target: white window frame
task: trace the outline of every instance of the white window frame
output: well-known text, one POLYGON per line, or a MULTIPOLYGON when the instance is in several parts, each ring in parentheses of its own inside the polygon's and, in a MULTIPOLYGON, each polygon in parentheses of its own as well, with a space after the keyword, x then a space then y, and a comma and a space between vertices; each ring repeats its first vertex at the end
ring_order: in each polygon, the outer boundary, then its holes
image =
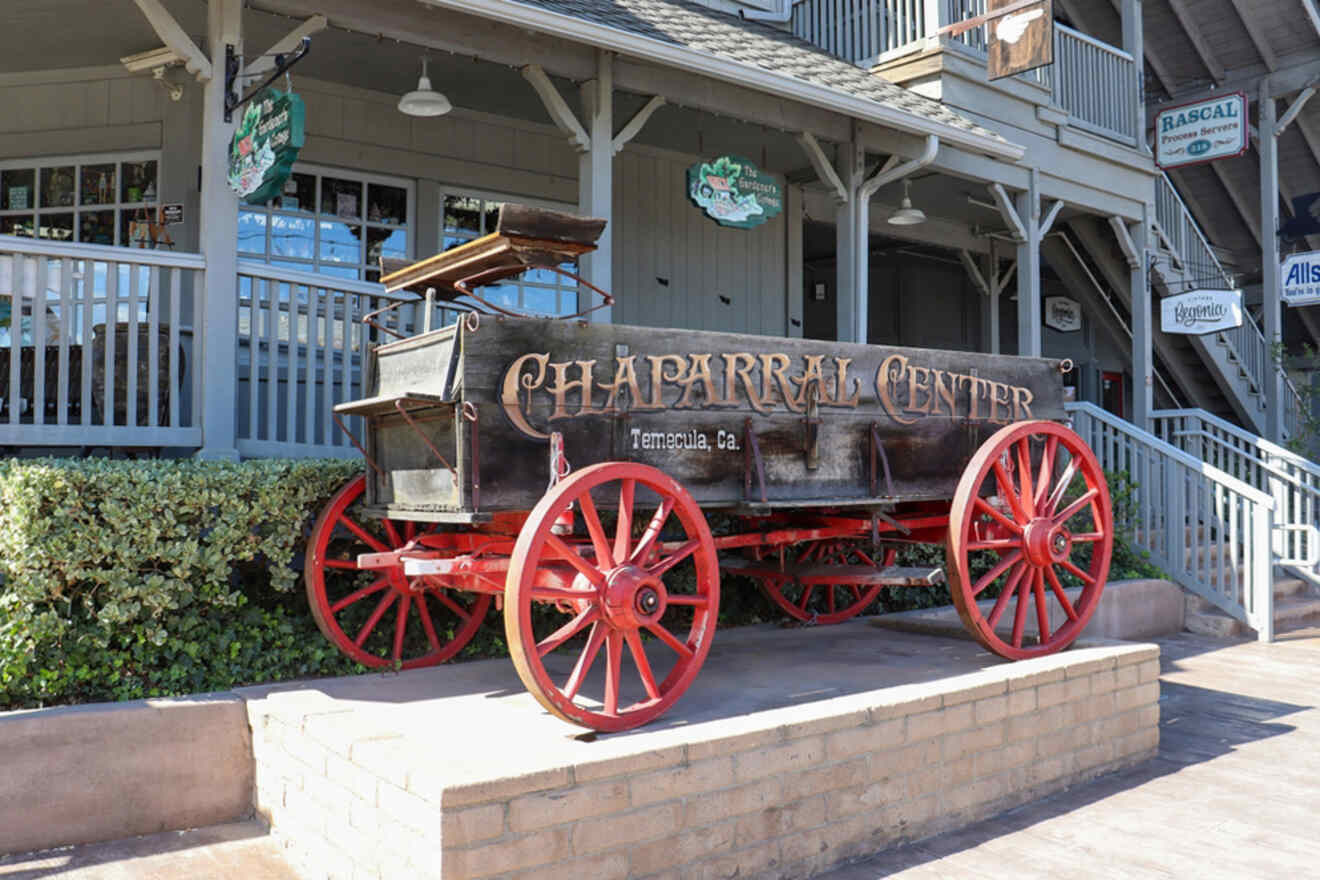
MULTIPOLYGON (((357 280, 366 280, 366 272, 377 268, 367 263, 367 242, 364 234, 361 244, 361 259, 356 263, 328 261, 319 257, 322 220, 347 223, 347 219, 322 211, 290 211, 264 205, 249 205, 245 203, 239 205, 239 211, 263 214, 266 218, 263 253, 239 249, 238 256, 242 259, 250 259, 299 271, 325 274, 330 277, 340 277, 321 270, 353 267, 358 271, 357 280), (307 259, 274 255, 271 248, 272 220, 275 215, 313 221, 312 259, 307 259)), ((360 206, 362 219, 355 224, 365 228, 402 229, 405 235, 405 253, 410 260, 415 252, 416 234, 416 181, 412 179, 320 164, 299 162, 294 165, 291 173, 316 175, 318 207, 321 194, 321 179, 327 177, 356 181, 363 184, 363 198, 360 206), (407 212, 402 226, 367 220, 367 187, 372 183, 404 189, 407 195, 407 212)))
MULTIPOLYGON (((479 199, 485 202, 510 202, 557 211, 574 212, 578 210, 576 204, 516 195, 483 189, 457 186, 441 183, 440 188, 438 227, 440 239, 437 243, 437 250, 444 248, 447 231, 445 223, 445 203, 450 197, 479 199)), ((523 276, 502 280, 499 285, 518 288, 518 307, 522 308, 525 301, 525 291, 529 288, 539 290, 552 290, 556 292, 557 316, 571 315, 578 312, 578 284, 565 276, 556 275, 556 284, 551 285, 525 280, 523 276)), ((442 317, 447 321, 456 319, 458 313, 446 308, 442 317)))
MULTIPOLYGON (((39 232, 41 227, 40 220, 42 214, 74 214, 73 238, 64 243, 78 242, 81 231, 80 214, 114 211, 114 246, 129 247, 131 243, 122 241, 124 212, 159 207, 164 182, 161 150, 145 150, 102 153, 34 157, 0 160, 0 171, 23 170, 32 169, 34 173, 32 207, 28 209, 9 210, 0 204, 0 230, 8 218, 33 216, 35 229, 39 232), (46 168, 75 165, 74 205, 44 207, 38 205, 41 188, 41 171, 46 168), (123 181, 123 164, 156 161, 156 197, 153 201, 125 202, 120 200, 123 181), (81 167, 112 163, 116 165, 114 201, 82 206, 81 167)), ((57 241, 36 236, 34 240, 57 241)))

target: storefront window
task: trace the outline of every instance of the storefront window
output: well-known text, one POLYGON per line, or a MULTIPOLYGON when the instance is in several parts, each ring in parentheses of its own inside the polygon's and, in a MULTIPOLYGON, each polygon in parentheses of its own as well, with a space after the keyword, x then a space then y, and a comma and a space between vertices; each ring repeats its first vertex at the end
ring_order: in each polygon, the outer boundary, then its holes
POLYGON ((410 182, 300 165, 285 183, 281 195, 262 206, 242 206, 238 222, 238 249, 241 257, 260 259, 273 265, 358 280, 378 280, 381 257, 406 258, 411 252, 409 231, 413 188, 410 182))
POLYGON ((0 233, 61 241, 124 246, 136 243, 133 230, 153 219, 160 185, 158 157, 154 154, 130 154, 114 156, 94 156, 44 160, 19 160, 0 163, 0 233))
MULTIPOLYGON (((531 270, 516 278, 509 279, 499 284, 481 288, 480 295, 486 300, 502 307, 542 315, 569 315, 577 312, 577 286, 574 281, 549 269, 540 268, 531 270)), ((443 248, 448 249, 494 231, 502 202, 474 196, 447 195, 444 201, 443 230, 443 248)), ((560 267, 576 274, 577 266, 574 261, 560 267)), ((457 315, 446 315, 446 319, 453 319, 457 315)))

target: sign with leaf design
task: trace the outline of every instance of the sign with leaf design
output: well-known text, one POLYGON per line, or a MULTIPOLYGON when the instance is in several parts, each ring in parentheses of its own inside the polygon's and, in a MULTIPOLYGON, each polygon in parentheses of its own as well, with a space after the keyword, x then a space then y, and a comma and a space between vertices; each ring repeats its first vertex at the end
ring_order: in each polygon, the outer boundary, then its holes
POLYGON ((305 109, 302 100, 293 91, 283 92, 271 87, 249 104, 231 141, 229 159, 228 181, 231 188, 248 204, 263 204, 279 194, 305 141, 305 109))
POLYGON ((688 197, 710 217, 723 226, 751 230, 781 213, 783 206, 783 190, 777 178, 761 171, 749 160, 734 156, 722 156, 707 162, 699 162, 687 169, 688 197))

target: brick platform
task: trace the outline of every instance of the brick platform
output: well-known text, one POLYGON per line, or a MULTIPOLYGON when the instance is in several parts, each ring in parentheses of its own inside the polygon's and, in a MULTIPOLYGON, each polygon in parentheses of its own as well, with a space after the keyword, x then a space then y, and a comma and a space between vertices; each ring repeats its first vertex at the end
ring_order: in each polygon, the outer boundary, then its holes
POLYGON ((395 675, 310 683, 292 690, 245 690, 253 733, 257 808, 305 877, 438 878, 804 877, 859 855, 963 825, 1153 755, 1158 742, 1158 647, 1092 642, 1055 657, 1009 665, 968 641, 880 631, 864 620, 835 627, 791 630, 767 627, 721 633, 693 689, 659 723, 632 733, 594 737, 547 715, 523 691, 508 661, 489 661, 395 675))

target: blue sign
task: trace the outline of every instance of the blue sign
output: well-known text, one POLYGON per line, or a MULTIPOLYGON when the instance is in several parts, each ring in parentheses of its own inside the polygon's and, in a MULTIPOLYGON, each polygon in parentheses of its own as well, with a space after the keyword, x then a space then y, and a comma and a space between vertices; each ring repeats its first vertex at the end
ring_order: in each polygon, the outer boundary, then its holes
POLYGON ((1320 252, 1308 252, 1288 257, 1281 266, 1281 300, 1291 306, 1299 306, 1320 303, 1320 252))

